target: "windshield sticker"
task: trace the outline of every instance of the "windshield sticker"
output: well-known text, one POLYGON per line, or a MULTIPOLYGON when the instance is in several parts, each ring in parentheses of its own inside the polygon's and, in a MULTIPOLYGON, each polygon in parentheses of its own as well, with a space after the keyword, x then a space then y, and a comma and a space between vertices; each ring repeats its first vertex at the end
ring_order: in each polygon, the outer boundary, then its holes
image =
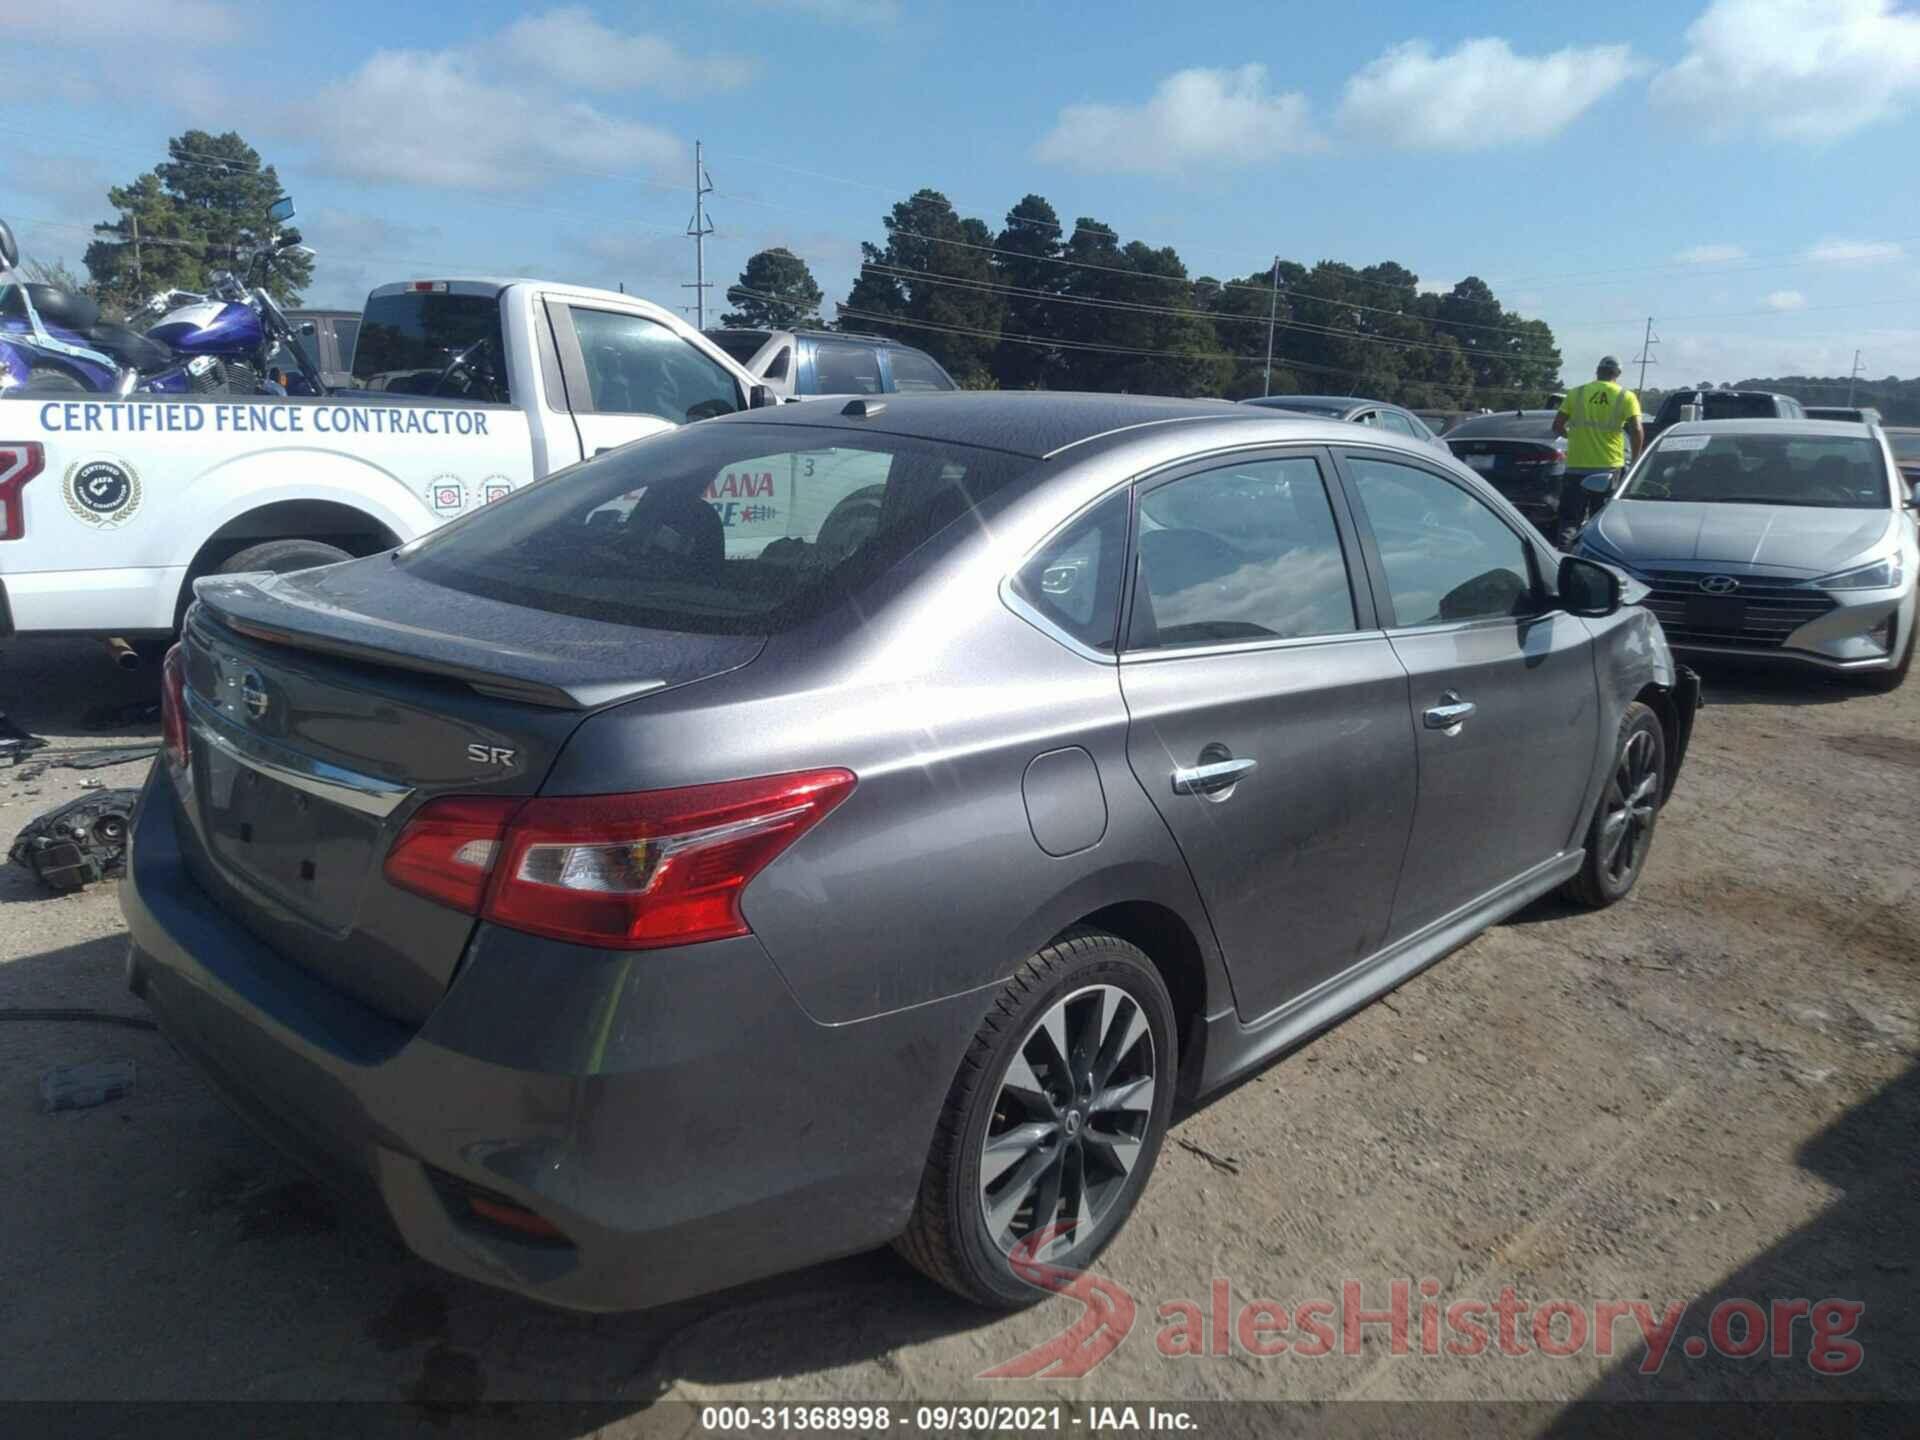
POLYGON ((1694 451, 1706 449, 1713 437, 1709 435, 1689 434, 1668 437, 1661 448, 1668 451, 1694 451))
POLYGON ((63 489, 68 506, 74 515, 89 527, 105 530, 117 528, 131 519, 138 510, 143 494, 136 470, 123 459, 116 456, 79 460, 67 468, 63 489))

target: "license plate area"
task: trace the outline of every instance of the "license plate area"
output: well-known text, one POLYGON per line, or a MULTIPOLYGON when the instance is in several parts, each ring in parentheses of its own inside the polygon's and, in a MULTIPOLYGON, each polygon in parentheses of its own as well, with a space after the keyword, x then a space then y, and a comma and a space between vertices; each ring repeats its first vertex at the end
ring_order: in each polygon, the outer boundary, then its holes
POLYGON ((376 853, 380 822, 283 783, 210 746, 200 745, 194 758, 205 832, 210 851, 224 869, 329 934, 344 934, 352 927, 371 856, 376 853))
POLYGON ((1497 456, 1492 454, 1471 454, 1464 457, 1467 464, 1474 470, 1484 473, 1493 471, 1497 465, 1497 456))
POLYGON ((1747 601, 1742 597, 1701 595, 1686 599, 1686 626, 1689 630, 1736 634, 1744 628, 1746 617, 1747 601))

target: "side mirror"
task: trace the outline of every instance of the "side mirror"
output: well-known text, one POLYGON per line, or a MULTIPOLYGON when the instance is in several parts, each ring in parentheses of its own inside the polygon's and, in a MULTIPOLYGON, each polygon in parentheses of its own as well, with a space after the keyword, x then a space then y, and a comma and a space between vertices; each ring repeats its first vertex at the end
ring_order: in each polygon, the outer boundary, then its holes
POLYGON ((1605 566, 1578 556, 1567 556, 1561 560, 1557 578, 1557 594, 1562 607, 1572 615, 1601 619, 1616 613, 1623 604, 1623 587, 1619 576, 1605 566))
POLYGON ((749 408, 754 409, 775 407, 779 404, 779 400, 770 386, 757 384, 751 387, 749 395, 749 408))
POLYGON ((283 195, 273 202, 266 213, 269 222, 277 225, 293 218, 296 212, 292 197, 283 195))
POLYGON ((1611 493, 1616 478, 1609 472, 1598 472, 1584 476, 1582 480, 1582 488, 1591 494, 1604 495, 1611 493))
POLYGON ((11 230, 4 221, 0 221, 0 264, 4 264, 7 268, 13 268, 18 264, 19 254, 16 241, 11 230))

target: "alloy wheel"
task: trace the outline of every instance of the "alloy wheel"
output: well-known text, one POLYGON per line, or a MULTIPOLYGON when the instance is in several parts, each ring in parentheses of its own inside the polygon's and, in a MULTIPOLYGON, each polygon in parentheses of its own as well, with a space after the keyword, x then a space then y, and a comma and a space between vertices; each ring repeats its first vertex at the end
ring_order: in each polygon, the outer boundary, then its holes
POLYGON ((1621 753, 1604 796, 1605 809, 1599 837, 1600 863, 1608 879, 1617 884, 1635 871, 1641 860, 1658 808, 1660 777, 1655 759, 1653 735, 1643 729, 1631 735, 1621 753))
POLYGON ((1151 1026, 1137 1001, 1122 988, 1101 984, 1074 991, 1053 1004, 1030 1029, 1014 1053, 998 1091, 981 1152, 979 1198, 987 1232, 1003 1252, 1047 1226, 1065 1227, 1037 1251, 1039 1258, 1086 1246, 1110 1217, 1139 1156, 1150 1123, 1158 1078, 1151 1026))

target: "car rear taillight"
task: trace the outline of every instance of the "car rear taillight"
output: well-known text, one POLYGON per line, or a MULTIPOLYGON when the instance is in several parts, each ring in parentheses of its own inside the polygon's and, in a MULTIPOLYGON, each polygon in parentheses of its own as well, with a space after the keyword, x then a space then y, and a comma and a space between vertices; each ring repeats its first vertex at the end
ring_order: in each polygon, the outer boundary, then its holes
POLYGON ((850 771, 833 769, 634 794, 532 798, 448 797, 424 805, 402 832, 386 861, 386 876, 400 886, 508 928, 587 945, 631 950, 694 943, 750 933, 740 907, 743 891, 755 876, 844 799, 856 782, 850 771))
POLYGON ((509 820, 525 801, 518 797, 479 797, 455 796, 432 800, 411 818, 387 856, 383 872, 391 883, 462 911, 478 914, 509 820))
POLYGON ((1549 447, 1540 447, 1515 454, 1513 463, 1522 466, 1536 466, 1562 463, 1565 458, 1563 451, 1549 447))
POLYGON ((190 758, 187 710, 185 690, 185 661, 182 645, 176 642, 165 654, 162 666, 162 706, 161 721, 163 748, 170 762, 177 768, 187 768, 190 758))
POLYGON ((24 538, 25 529, 23 492, 25 485, 44 469, 44 449, 36 442, 0 442, 0 542, 24 538))

